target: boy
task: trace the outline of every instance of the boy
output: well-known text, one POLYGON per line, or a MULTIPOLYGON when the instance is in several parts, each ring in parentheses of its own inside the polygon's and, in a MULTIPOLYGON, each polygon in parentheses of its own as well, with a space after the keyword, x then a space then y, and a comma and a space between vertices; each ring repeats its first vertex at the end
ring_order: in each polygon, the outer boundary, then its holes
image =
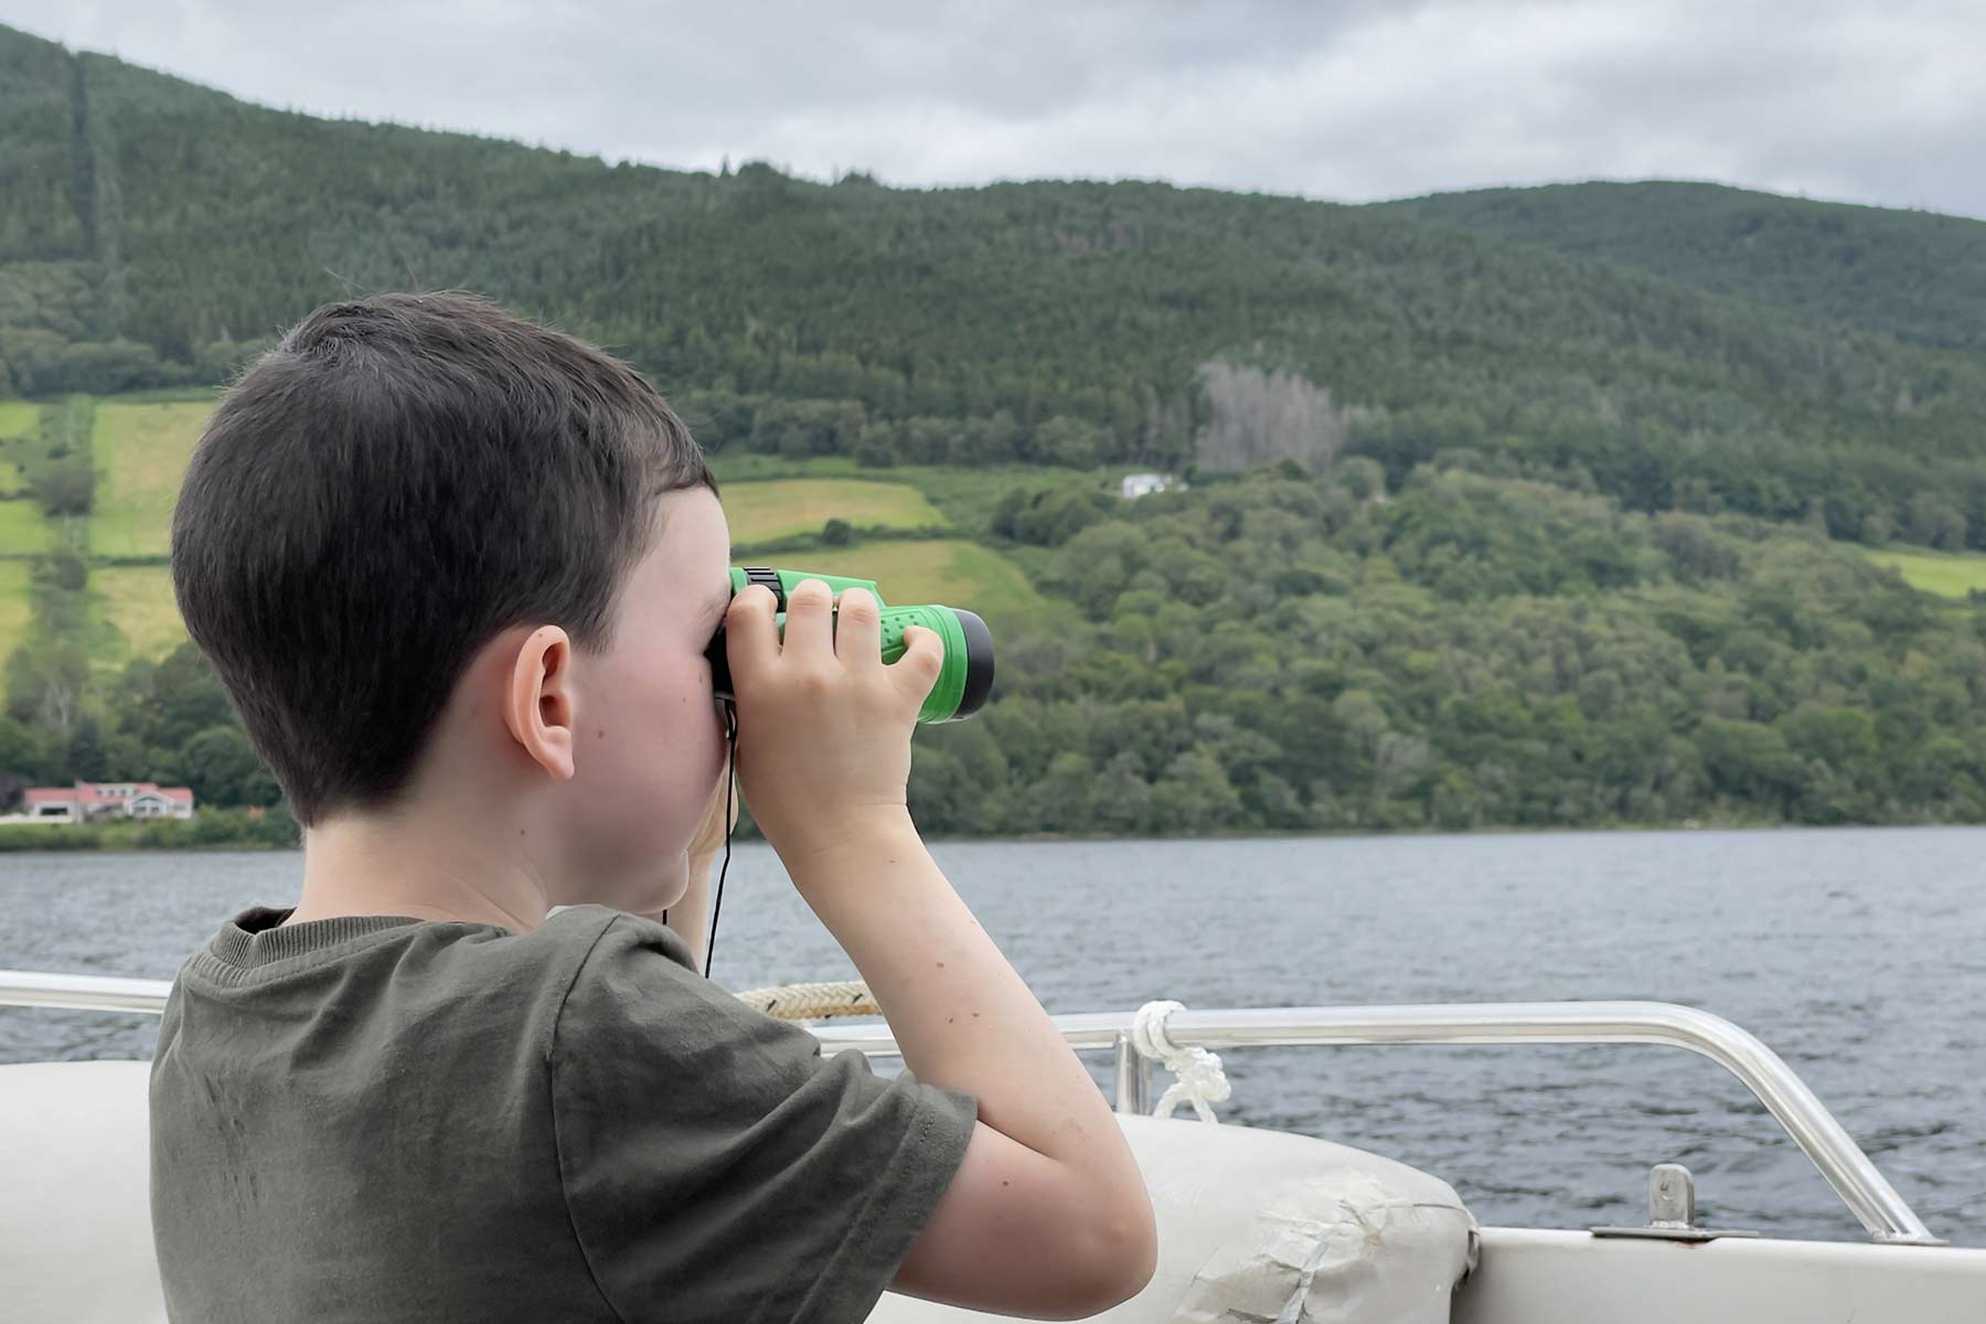
POLYGON ((991 1311, 1070 1318, 1128 1299, 1150 1278, 1156 1254, 1150 1204, 1127 1147, 1095 1085, 931 860, 904 809, 910 730, 941 659, 937 636, 919 631, 900 662, 882 665, 874 596, 843 593, 837 629, 818 580, 792 592, 783 644, 764 588, 729 597, 727 526, 699 449, 653 387, 622 362, 471 295, 383 295, 317 309, 229 390, 195 451, 173 520, 172 562, 178 605, 305 828, 304 884, 297 907, 247 909, 183 965, 168 1002, 152 1072, 152 1216, 168 1310, 174 1321, 832 1321, 864 1319, 885 1287, 991 1311), (725 834, 723 729, 703 651, 722 622, 737 696, 737 771, 745 799, 802 894, 864 975, 902 1045, 906 1073, 888 1082, 853 1052, 823 1061, 813 1036, 749 1010, 700 975, 711 855, 725 834))

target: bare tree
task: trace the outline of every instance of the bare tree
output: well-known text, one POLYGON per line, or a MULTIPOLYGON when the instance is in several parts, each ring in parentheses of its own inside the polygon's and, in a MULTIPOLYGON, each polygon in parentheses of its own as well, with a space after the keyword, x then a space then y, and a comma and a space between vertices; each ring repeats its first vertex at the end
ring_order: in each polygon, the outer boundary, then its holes
POLYGON ((1211 417, 1196 439, 1197 462, 1210 469, 1239 469, 1292 459, 1314 472, 1326 470, 1342 448, 1357 410, 1334 407, 1328 388, 1314 384, 1297 372, 1279 370, 1267 373, 1252 367, 1216 360, 1200 364, 1197 376, 1210 405, 1211 417))

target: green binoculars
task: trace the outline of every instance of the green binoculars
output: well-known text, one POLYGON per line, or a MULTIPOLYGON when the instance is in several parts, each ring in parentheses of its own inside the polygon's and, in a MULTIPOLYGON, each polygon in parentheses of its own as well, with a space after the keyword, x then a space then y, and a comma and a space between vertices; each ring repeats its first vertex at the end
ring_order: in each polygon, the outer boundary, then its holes
MULTIPOLYGON (((990 693, 994 672, 992 635, 981 618, 973 612, 940 605, 887 606, 874 580, 749 565, 730 569, 733 595, 756 583, 774 593, 776 618, 782 633, 788 593, 804 579, 819 579, 837 596, 846 588, 861 587, 874 595, 880 607, 882 661, 893 664, 905 652, 904 630, 912 625, 933 629, 944 645, 944 664, 917 717, 921 724, 963 719, 980 710, 990 693)), ((720 698, 733 698, 725 632, 720 626, 706 653, 712 667, 715 691, 720 698)))

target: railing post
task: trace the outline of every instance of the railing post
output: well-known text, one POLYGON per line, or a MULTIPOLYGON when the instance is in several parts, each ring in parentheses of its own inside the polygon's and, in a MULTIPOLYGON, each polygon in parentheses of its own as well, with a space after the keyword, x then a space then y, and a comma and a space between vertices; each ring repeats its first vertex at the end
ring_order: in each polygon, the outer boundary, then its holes
POLYGON ((1114 1040, 1115 1083, 1114 1088, 1114 1105, 1117 1112, 1124 1115, 1144 1115, 1150 1113, 1150 1094, 1151 1076, 1150 1063, 1138 1052, 1128 1034, 1121 1034, 1114 1040))

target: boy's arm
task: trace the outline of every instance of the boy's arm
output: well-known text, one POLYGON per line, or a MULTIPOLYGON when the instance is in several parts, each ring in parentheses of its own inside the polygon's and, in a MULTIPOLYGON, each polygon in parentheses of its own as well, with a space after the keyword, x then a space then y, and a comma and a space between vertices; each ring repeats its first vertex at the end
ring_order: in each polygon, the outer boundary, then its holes
POLYGON ((783 643, 775 627, 771 593, 750 587, 736 597, 727 620, 731 670, 739 695, 738 770, 759 827, 778 851, 798 890, 850 956, 874 993, 918 1079, 975 1094, 981 1112, 959 1171, 899 1270, 898 1287, 981 1310, 1062 1318, 1094 1313, 1136 1293, 1149 1280, 1157 1254, 1150 1202, 1137 1167, 1103 1096, 1026 987, 950 886, 925 848, 905 809, 910 730, 942 661, 942 645, 931 631, 912 628, 899 663, 882 665, 877 603, 859 588, 843 593, 838 624, 830 622, 827 586, 808 580, 790 592, 783 643))
POLYGON ((1141 1290, 1154 1270, 1155 1240, 1149 1196, 1104 1096, 1031 993, 946 880, 903 811, 850 833, 840 846, 789 866, 798 889, 855 962, 892 1027, 907 1065, 919 1079, 975 1094, 981 1118, 954 1181, 898 1271, 897 1289, 961 1304, 1040 1318, 1075 1318, 1108 1308, 1141 1290))

